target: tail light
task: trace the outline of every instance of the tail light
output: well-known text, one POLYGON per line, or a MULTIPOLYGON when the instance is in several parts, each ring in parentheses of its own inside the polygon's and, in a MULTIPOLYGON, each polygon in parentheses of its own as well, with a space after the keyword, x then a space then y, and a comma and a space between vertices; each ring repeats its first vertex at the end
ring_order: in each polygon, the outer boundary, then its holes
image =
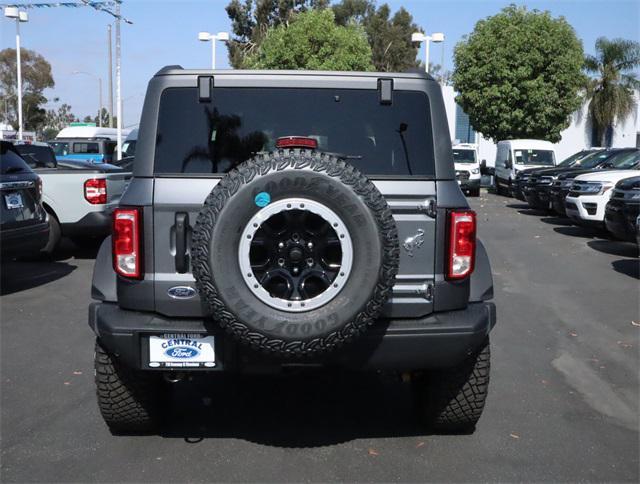
POLYGON ((36 182, 37 197, 38 201, 41 201, 42 200, 43 188, 43 183, 41 178, 39 177, 37 177, 36 182))
POLYGON ((113 262, 116 273, 124 277, 136 279, 143 278, 141 233, 142 227, 142 212, 140 208, 123 208, 121 209, 115 209, 113 213, 113 225, 112 242, 113 262))
POLYGON ((473 272, 475 261, 476 237, 476 214, 472 211, 453 211, 449 213, 449 229, 448 248, 447 279, 452 280, 457 280, 462 279, 468 276, 473 272))
POLYGON ((106 179, 102 178, 103 179, 90 179, 84 182, 84 195, 86 200, 91 204, 107 204, 107 192, 106 179))
POLYGON ((285 148, 300 148, 317 149, 318 143, 316 139, 314 138, 295 136, 279 137, 276 142, 276 147, 280 149, 285 148))

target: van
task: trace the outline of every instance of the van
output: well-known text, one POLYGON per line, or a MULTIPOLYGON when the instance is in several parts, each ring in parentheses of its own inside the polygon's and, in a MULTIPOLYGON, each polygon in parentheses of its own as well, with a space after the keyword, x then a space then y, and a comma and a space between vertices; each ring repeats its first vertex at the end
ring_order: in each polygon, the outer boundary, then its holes
POLYGON ((535 168, 552 167, 556 165, 555 146, 550 142, 541 140, 525 139, 518 140, 509 140, 499 141, 497 145, 495 164, 495 175, 494 186, 496 193, 511 195, 511 186, 518 172, 526 169, 535 168))
MULTIPOLYGON (((109 163, 115 158, 114 154, 116 149, 117 141, 117 130, 114 128, 104 128, 88 126, 72 126, 63 129, 59 132, 55 139, 48 142, 54 150, 57 160, 73 160, 90 161, 93 163, 109 163)), ((122 130, 122 134, 123 138, 129 134, 130 130, 122 130)))
POLYGON ((477 145, 468 143, 457 144, 452 147, 454 161, 456 173, 456 179, 463 192, 476 197, 480 195, 480 184, 481 180, 480 167, 478 160, 477 145))

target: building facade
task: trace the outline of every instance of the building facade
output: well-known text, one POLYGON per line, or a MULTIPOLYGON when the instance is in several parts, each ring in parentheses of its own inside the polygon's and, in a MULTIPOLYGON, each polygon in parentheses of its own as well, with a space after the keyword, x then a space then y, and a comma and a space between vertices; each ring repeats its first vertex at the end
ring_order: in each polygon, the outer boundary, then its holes
MULTIPOLYGON (((452 142, 469 143, 477 143, 480 160, 486 160, 488 166, 494 166, 496 150, 496 144, 475 131, 470 123, 469 118, 455 101, 456 94, 452 86, 442 86, 443 94, 452 142)), ((585 103, 581 109, 572 115, 571 124, 561 134, 562 138, 556 145, 557 162, 561 161, 581 149, 593 147, 592 141, 593 135, 591 123, 588 114, 588 104, 585 103)), ((634 111, 628 118, 614 126, 612 137, 612 147, 640 147, 640 119, 637 106, 634 111)), ((636 91, 636 98, 640 106, 640 94, 636 91)))

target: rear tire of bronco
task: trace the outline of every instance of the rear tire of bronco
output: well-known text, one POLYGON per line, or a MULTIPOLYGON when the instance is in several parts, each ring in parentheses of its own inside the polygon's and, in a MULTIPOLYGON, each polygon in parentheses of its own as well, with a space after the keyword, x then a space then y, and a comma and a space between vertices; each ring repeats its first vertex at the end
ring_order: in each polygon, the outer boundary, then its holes
POLYGON ((490 345, 488 337, 481 348, 456 367, 433 371, 417 376, 412 382, 417 406, 420 414, 430 428, 436 431, 448 433, 469 433, 473 431, 483 411, 488 391, 490 368, 490 345))
POLYGON ((155 429, 157 422, 159 407, 159 400, 162 383, 160 375, 155 373, 145 373, 128 368, 122 365, 105 350, 96 339, 94 362, 98 404, 103 419, 113 434, 129 434, 148 433, 155 429))

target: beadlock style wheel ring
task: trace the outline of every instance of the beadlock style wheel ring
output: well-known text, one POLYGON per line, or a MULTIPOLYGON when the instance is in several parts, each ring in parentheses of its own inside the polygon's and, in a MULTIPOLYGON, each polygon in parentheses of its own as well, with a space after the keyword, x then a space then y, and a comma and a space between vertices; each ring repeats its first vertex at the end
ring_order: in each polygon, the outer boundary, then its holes
POLYGON ((336 297, 345 285, 349 277, 353 261, 353 247, 350 235, 343 221, 329 208, 315 201, 302 198, 289 198, 273 202, 258 211, 249 221, 241 235, 238 257, 243 279, 252 293, 261 301, 274 308, 288 312, 301 312, 313 310, 326 304, 336 297))

